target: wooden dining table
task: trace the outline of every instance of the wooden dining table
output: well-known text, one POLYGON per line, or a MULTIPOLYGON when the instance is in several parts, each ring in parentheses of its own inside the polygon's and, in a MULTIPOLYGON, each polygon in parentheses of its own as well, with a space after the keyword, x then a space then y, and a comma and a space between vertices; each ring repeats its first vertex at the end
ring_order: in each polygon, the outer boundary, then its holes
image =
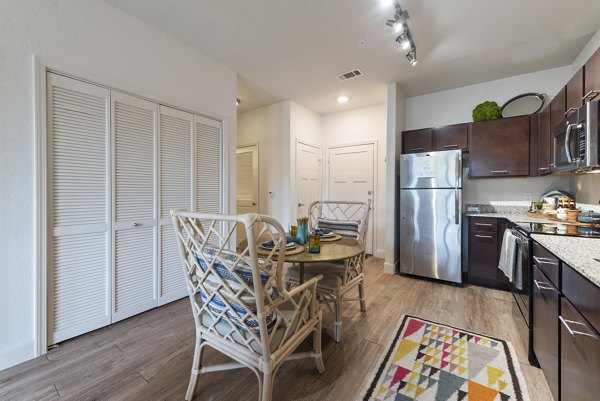
MULTIPOLYGON (((299 279, 300 283, 304 282, 304 272, 305 264, 326 262, 343 261, 357 256, 365 251, 364 245, 356 239, 343 237, 339 240, 331 242, 321 242, 320 253, 309 253, 308 248, 308 244, 300 245, 304 247, 304 251, 296 254, 286 254, 284 258, 284 262, 298 264, 299 268, 299 279)), ((238 245, 242 248, 246 247, 247 242, 244 240, 238 245)), ((259 240, 258 245, 263 241, 259 240)), ((272 258, 276 259, 277 255, 272 258)))

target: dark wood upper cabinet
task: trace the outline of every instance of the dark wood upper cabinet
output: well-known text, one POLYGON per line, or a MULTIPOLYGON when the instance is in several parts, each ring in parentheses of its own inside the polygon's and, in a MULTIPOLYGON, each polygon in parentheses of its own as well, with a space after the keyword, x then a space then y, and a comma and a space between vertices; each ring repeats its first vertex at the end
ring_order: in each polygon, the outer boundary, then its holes
POLYGON ((553 138, 555 130, 558 125, 564 125, 566 120, 565 118, 566 104, 566 87, 563 87, 553 99, 550 104, 550 127, 553 138))
POLYGON ((433 129, 429 128, 425 129, 421 129, 402 132, 402 153, 414 153, 427 152, 432 151, 432 133, 433 129))
POLYGON ((433 151, 455 150, 459 149, 464 150, 468 150, 468 124, 454 124, 433 129, 433 151))
POLYGON ((566 106, 565 117, 582 106, 583 105, 584 87, 584 74, 585 76, 584 66, 577 71, 577 72, 568 82, 566 86, 566 106))
POLYGON ((584 94, 586 97, 586 101, 594 100, 598 100, 598 96, 600 95, 600 48, 596 50, 596 51, 586 63, 585 66, 585 77, 584 94))
POLYGON ((470 158, 469 178, 519 176, 529 176, 530 130, 530 116, 519 116, 510 118, 479 122, 471 124, 468 138, 470 158))
POLYGON ((543 175, 551 172, 553 136, 553 133, 551 129, 551 116, 550 105, 547 105, 539 114, 538 126, 537 157, 537 174, 531 174, 534 175, 543 175))

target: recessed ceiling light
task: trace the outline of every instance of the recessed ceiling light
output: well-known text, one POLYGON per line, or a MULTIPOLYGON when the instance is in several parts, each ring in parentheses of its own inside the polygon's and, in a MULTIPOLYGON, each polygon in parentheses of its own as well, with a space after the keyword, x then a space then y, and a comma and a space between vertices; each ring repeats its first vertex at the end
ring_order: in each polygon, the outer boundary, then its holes
POLYGON ((346 96, 342 95, 342 96, 337 97, 337 101, 340 103, 344 103, 348 102, 349 98, 350 97, 346 96))

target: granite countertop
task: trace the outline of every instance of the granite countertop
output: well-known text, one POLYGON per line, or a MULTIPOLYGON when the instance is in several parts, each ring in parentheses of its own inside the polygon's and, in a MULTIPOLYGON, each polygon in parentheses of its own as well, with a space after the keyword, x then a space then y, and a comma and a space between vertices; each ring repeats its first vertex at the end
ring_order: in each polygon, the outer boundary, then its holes
MULTIPOLYGON (((572 237, 557 235, 532 234, 531 237, 540 244, 596 285, 600 288, 600 239, 577 237, 572 237)), ((514 223, 561 223, 554 220, 530 217, 526 213, 527 208, 516 206, 496 206, 492 208, 486 205, 477 205, 481 208, 481 212, 474 212, 466 211, 465 215, 471 217, 482 217, 501 218, 506 219, 514 223)))
POLYGON ((537 242, 555 255, 596 285, 600 287, 600 239, 576 237, 557 236, 540 234, 532 234, 531 237, 537 242))

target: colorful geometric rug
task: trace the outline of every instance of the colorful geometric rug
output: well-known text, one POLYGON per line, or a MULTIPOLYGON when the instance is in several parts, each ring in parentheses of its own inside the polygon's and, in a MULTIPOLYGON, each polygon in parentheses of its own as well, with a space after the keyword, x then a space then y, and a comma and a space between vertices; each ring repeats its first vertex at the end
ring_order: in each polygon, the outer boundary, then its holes
POLYGON ((389 346, 387 352, 383 355, 363 393, 363 400, 383 400, 404 401, 415 400, 440 401, 530 401, 524 379, 514 350, 511 343, 414 317, 405 315, 389 346))

